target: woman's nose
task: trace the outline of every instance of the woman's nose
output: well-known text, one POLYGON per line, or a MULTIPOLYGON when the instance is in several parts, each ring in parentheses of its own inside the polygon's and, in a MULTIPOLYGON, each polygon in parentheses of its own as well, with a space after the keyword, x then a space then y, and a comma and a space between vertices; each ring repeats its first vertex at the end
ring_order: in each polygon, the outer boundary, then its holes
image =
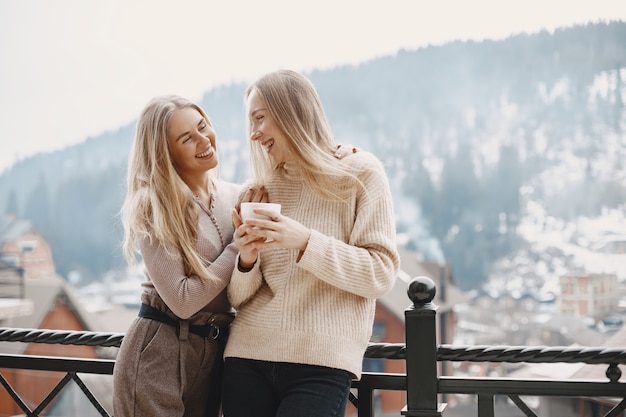
POLYGON ((253 140, 258 140, 261 136, 261 132, 259 130, 255 130, 257 131, 252 132, 250 136, 250 139, 253 140))
POLYGON ((213 142, 211 141, 211 137, 207 135, 201 133, 197 135, 197 139, 198 138, 196 143, 200 146, 204 147, 207 143, 212 146, 213 146, 213 142))

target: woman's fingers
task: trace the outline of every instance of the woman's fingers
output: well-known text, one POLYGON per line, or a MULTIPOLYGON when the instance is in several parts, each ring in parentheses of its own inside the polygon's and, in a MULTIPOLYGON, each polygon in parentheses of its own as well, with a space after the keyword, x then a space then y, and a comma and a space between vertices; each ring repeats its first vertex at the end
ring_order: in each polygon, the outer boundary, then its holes
POLYGON ((252 198, 255 192, 255 189, 253 188, 249 188, 246 192, 244 196, 242 201, 244 202, 248 202, 252 201, 252 198))
MULTIPOLYGON (((254 187, 248 189, 243 196, 241 202, 259 202, 268 203, 269 199, 268 193, 264 186, 254 187)), ((240 204, 237 204, 236 210, 239 211, 240 209, 240 204)))
POLYGON ((334 154, 334 157, 338 159, 342 159, 347 156, 353 153, 357 153, 358 149, 358 148, 354 147, 351 145, 340 145, 342 144, 338 145, 336 150, 334 154))
POLYGON ((234 208, 232 211, 232 219, 235 230, 236 229, 243 223, 241 217, 237 208, 234 208))
POLYGON ((248 191, 251 192, 250 199, 247 201, 254 202, 267 202, 267 196, 268 198, 267 192, 264 186, 260 186, 262 187, 255 187, 248 191))

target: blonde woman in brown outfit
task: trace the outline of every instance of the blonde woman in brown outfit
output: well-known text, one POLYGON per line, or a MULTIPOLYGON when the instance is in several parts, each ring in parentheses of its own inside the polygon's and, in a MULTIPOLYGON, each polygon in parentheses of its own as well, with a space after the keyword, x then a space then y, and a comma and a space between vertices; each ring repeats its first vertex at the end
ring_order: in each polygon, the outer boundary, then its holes
MULTIPOLYGON (((143 284, 139 317, 134 320, 124 338, 114 368, 113 410, 115 417, 216 417, 220 412, 222 353, 234 313, 226 295, 226 287, 230 279, 238 250, 232 242, 233 230, 231 213, 236 204, 241 187, 218 179, 217 171, 216 134, 206 113, 196 104, 177 96, 161 96, 150 101, 141 113, 128 166, 127 195, 121 211, 125 234, 124 251, 129 262, 134 262, 136 251, 140 254, 145 265, 146 280, 143 284)), ((262 201, 262 192, 256 195, 246 194, 247 201, 262 201)))

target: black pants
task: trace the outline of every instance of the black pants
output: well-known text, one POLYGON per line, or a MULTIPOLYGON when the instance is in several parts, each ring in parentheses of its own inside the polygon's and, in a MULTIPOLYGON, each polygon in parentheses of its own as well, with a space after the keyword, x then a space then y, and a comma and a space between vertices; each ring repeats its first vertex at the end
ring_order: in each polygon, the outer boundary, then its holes
POLYGON ((352 379, 351 374, 347 371, 324 367, 291 363, 269 362, 236 358, 227 358, 224 365, 223 402, 224 417, 344 417, 352 379))

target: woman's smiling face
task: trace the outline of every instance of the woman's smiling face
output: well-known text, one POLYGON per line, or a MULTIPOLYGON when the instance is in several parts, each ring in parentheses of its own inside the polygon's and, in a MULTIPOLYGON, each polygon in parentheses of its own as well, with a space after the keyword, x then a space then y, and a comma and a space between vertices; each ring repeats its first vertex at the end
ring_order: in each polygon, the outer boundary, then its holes
POLYGON ((195 108, 189 107, 184 107, 174 111, 168 124, 167 132, 168 134, 168 143, 173 164, 179 175, 183 178, 187 173, 200 172, 205 172, 210 169, 215 168, 218 164, 218 158, 213 145, 216 139, 216 133, 207 120, 195 108))
POLYGON ((250 140, 257 141, 267 152, 275 166, 285 163, 290 157, 290 152, 287 143, 288 139, 268 110, 266 103, 255 87, 251 91, 246 100, 246 106, 251 128, 250 140))

